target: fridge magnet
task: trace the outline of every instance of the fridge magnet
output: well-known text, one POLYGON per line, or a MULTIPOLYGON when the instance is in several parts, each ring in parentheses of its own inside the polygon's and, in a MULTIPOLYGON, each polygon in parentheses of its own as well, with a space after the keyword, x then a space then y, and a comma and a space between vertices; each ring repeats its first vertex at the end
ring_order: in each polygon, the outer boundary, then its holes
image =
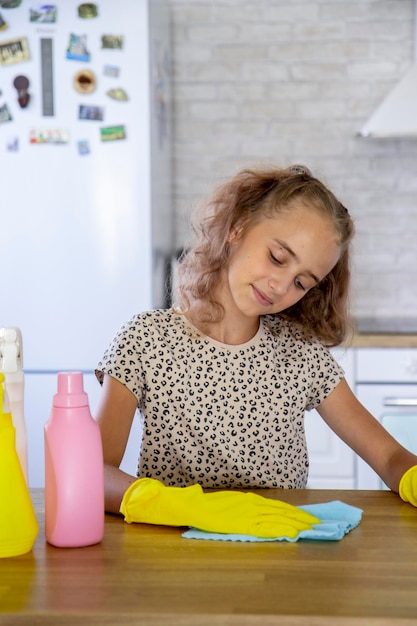
POLYGON ((6 149, 9 152, 18 152, 19 150, 19 141, 18 137, 12 137, 7 140, 6 149))
POLYGON ((20 38, 14 39, 6 41, 0 43, 0 64, 4 66, 20 62, 29 60, 30 58, 29 50, 27 40, 24 36, 20 38))
POLYGON ((30 99, 30 95, 28 92, 29 84, 29 80, 25 75, 16 76, 13 82, 13 85, 17 91, 18 99, 19 106, 22 108, 26 108, 28 106, 30 99))
POLYGON ((105 65, 104 68, 103 73, 105 76, 117 78, 119 75, 120 71, 119 67, 112 65, 105 65))
POLYGON ((84 120, 103 121, 104 119, 104 108, 98 106, 80 105, 79 108, 79 116, 78 116, 80 120, 84 120))
POLYGON ((87 35, 78 35, 71 33, 69 42, 68 47, 66 53, 66 58, 68 59, 82 61, 90 61, 90 54, 87 50, 87 35))
POLYGON ((8 26, 7 24, 1 15, 0 13, 0 31, 4 31, 7 30, 8 26))
POLYGON ((123 88, 114 88, 107 91, 107 95, 111 98, 115 100, 122 101, 128 101, 128 96, 126 92, 123 88))
POLYGON ((101 39, 102 43, 102 48, 105 49, 122 49, 123 47, 123 35, 103 35, 101 39))
POLYGON ((69 131, 65 129, 53 129, 39 130, 33 129, 30 131, 29 140, 30 144, 67 144, 69 141, 69 131))
POLYGON ((121 140, 126 138, 125 127, 122 125, 117 125, 119 126, 104 127, 100 129, 100 137, 103 142, 110 141, 121 140))
POLYGON ((52 38, 41 38, 40 42, 41 46, 40 56, 41 60, 42 95, 42 116, 54 116, 54 87, 53 64, 53 42, 52 38))
POLYGON ((9 122, 7 121, 12 121, 12 116, 8 108, 6 103, 0 106, 0 123, 9 122))
POLYGON ((57 8, 55 5, 45 4, 30 8, 30 22, 41 23, 55 23, 57 20, 57 8))
POLYGON ((79 140, 77 143, 78 149, 78 153, 81 155, 85 155, 90 154, 90 149, 88 140, 79 140))
POLYGON ((88 19, 93 18, 98 16, 98 9, 96 4, 94 3, 83 3, 78 6, 78 16, 81 18, 88 19))
POLYGON ((89 70, 81 70, 75 74, 73 81, 73 85, 75 89, 78 93, 85 94, 89 94, 94 92, 96 88, 96 80, 95 76, 93 72, 89 70))
POLYGON ((0 6, 7 9, 10 8, 15 8, 20 6, 22 0, 0 0, 0 6))

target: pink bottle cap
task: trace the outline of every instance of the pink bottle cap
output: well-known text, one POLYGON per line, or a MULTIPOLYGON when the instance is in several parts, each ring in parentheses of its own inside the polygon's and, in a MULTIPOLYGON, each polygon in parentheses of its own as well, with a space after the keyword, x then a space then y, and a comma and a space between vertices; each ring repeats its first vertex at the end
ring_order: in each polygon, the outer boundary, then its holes
POLYGON ((82 372, 62 372, 58 374, 58 390, 53 399, 53 405, 56 407, 79 407, 88 405, 88 397, 84 390, 83 381, 83 376, 82 372))

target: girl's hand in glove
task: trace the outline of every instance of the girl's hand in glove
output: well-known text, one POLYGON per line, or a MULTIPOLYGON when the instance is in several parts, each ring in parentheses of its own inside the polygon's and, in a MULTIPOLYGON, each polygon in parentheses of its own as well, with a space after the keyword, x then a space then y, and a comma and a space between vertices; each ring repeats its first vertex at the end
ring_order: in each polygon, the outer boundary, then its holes
POLYGON ((411 467, 405 472, 400 481, 399 488, 399 494, 402 500, 411 504, 417 508, 417 465, 411 467))
POLYGON ((149 478, 143 478, 135 481, 124 493, 120 509, 127 523, 136 522, 173 526, 187 526, 210 532, 246 534, 266 538, 284 537, 295 538, 301 531, 311 529, 313 524, 319 524, 320 520, 306 512, 285 502, 269 499, 257 494, 228 491, 205 493, 199 484, 188 487, 167 487, 157 480, 149 478))

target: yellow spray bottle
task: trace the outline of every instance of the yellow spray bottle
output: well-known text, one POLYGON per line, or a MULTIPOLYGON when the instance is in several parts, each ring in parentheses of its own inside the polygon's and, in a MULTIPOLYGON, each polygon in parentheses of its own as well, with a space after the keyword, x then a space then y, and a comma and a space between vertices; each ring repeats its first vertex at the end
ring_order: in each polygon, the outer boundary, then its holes
POLYGON ((22 333, 18 327, 5 327, 0 329, 0 371, 4 373, 4 387, 12 417, 12 421, 15 428, 15 435, 16 449, 27 484, 28 482, 27 436, 24 415, 24 384, 23 361, 22 333))
POLYGON ((15 443, 15 430, 10 412, 9 413, 3 386, 4 374, 0 371, 0 557, 9 557, 21 555, 31 550, 38 534, 38 524, 26 482, 16 450, 15 443))

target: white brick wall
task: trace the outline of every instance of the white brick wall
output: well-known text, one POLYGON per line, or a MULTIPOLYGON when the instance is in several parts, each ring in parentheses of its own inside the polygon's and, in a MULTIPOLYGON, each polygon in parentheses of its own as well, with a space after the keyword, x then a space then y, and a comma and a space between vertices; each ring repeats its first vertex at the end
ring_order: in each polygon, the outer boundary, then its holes
POLYGON ((189 216, 196 202, 209 193, 215 184, 244 166, 265 163, 283 165, 302 161, 328 183, 350 209, 358 227, 355 245, 353 312, 358 314, 417 315, 417 140, 373 140, 360 138, 355 135, 391 87, 404 75, 414 60, 414 0, 168 0, 172 16, 173 62, 174 198, 177 245, 185 244, 189 234, 189 216))

